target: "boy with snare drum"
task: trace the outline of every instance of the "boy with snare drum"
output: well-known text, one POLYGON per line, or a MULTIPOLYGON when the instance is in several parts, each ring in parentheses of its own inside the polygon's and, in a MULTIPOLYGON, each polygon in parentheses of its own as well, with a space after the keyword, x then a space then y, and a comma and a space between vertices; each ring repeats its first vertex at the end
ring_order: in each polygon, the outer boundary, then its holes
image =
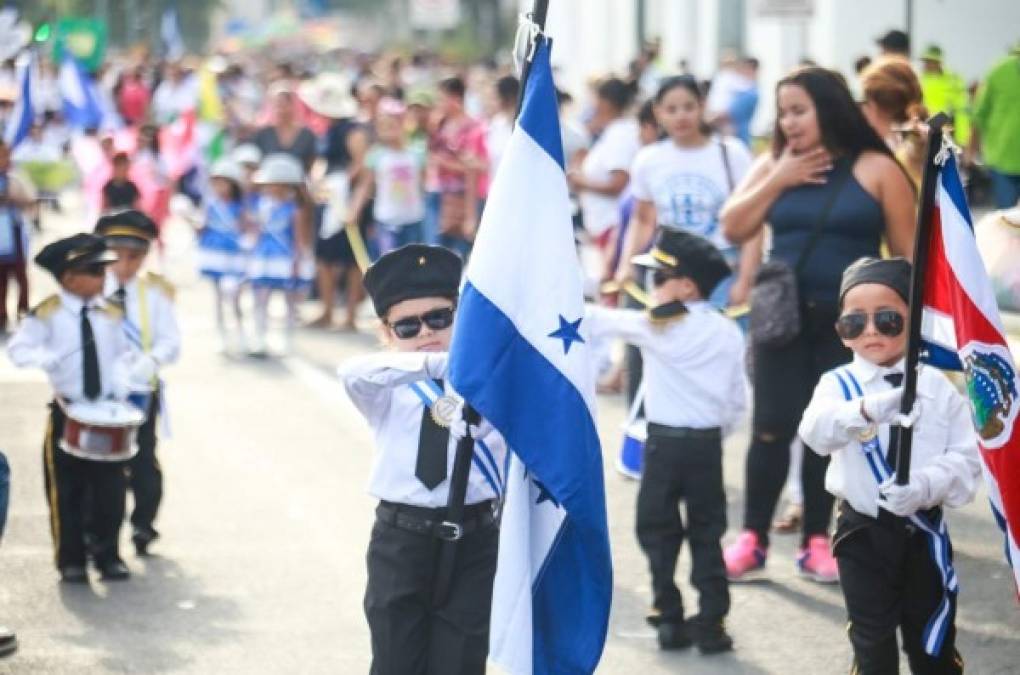
POLYGON ((104 580, 126 579, 130 573, 119 556, 118 543, 120 526, 124 513, 125 491, 124 464, 134 452, 133 435, 143 416, 125 402, 132 381, 145 381, 153 375, 146 361, 137 359, 123 332, 122 310, 102 297, 105 267, 117 258, 102 239, 90 234, 79 234, 48 244, 34 260, 60 282, 61 290, 35 307, 8 344, 8 355, 15 366, 43 368, 55 390, 44 445, 45 480, 55 547, 55 561, 64 582, 82 583, 87 581, 83 515, 87 495, 92 495, 94 508, 95 562, 104 580))

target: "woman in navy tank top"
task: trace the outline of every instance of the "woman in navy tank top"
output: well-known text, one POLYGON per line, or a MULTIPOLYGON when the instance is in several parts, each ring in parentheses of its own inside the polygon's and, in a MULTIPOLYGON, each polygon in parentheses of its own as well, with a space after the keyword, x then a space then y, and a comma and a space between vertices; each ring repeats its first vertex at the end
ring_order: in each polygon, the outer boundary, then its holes
MULTIPOLYGON (((719 214, 724 233, 729 240, 740 243, 758 235, 767 224, 771 232, 771 256, 794 266, 830 201, 832 205, 817 241, 798 274, 802 322, 800 333, 791 343, 778 347, 753 346, 754 407, 751 442, 747 457, 744 528, 737 541, 724 551, 730 579, 742 578, 764 568, 768 550, 768 531, 788 470, 791 444, 802 413, 821 374, 851 358, 832 328, 838 316, 838 288, 844 268, 861 256, 879 256, 883 236, 893 255, 911 256, 914 230, 915 198, 912 185, 884 142, 869 125, 839 74, 815 66, 796 70, 777 84, 777 109, 772 151, 760 157, 719 214)), ((797 561, 799 573, 815 581, 833 583, 839 576, 827 541, 833 501, 823 484, 828 459, 805 450, 802 473, 804 496, 803 538, 797 561)))

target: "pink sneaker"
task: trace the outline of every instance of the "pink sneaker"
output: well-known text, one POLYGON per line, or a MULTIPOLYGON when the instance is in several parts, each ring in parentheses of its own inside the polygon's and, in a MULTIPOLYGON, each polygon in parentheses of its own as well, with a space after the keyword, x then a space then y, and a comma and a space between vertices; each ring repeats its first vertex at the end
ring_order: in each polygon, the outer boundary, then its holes
POLYGON ((797 557, 797 567, 800 575, 818 583, 829 584, 838 583, 839 579, 838 567, 835 559, 831 554, 828 537, 823 535, 816 535, 809 538, 807 546, 801 549, 797 557))
POLYGON ((739 535, 736 542, 724 549, 724 558, 727 570, 727 575, 730 581, 737 581, 746 579, 754 573, 764 569, 767 557, 767 549, 760 545, 758 536, 754 531, 746 530, 739 535))

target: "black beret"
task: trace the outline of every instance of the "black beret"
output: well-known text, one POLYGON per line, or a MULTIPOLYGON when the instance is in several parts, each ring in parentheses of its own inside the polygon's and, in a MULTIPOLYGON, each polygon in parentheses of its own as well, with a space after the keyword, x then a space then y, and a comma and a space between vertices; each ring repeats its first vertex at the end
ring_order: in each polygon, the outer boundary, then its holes
POLYGON ((909 298, 912 266, 908 261, 901 257, 886 259, 879 259, 871 257, 862 257, 857 260, 847 267, 842 276, 839 297, 839 302, 841 307, 848 291, 859 284, 874 283, 884 285, 895 291, 904 301, 909 303, 909 298))
POLYGON ((385 254, 369 267, 364 276, 364 285, 372 300, 377 315, 383 317, 394 304, 410 299, 436 296, 457 299, 463 264, 459 256, 446 248, 421 244, 410 244, 385 254))
POLYGON ((705 238, 686 230, 662 228, 657 237, 654 246, 648 253, 633 257, 632 262, 638 265, 655 269, 667 270, 676 276, 684 276, 690 278, 698 287, 703 298, 707 298, 721 281, 731 274, 732 270, 722 254, 714 244, 705 238))
POLYGON ((100 217, 95 228, 95 234, 105 237, 109 246, 124 246, 140 248, 147 248, 150 242, 158 236, 158 230, 154 221, 141 211, 134 209, 126 209, 107 213, 100 217))
POLYGON ((36 263, 50 272, 58 281, 63 273, 71 269, 96 264, 104 264, 117 260, 117 254, 108 249, 104 239, 93 234, 81 233, 51 243, 46 246, 33 258, 36 263))

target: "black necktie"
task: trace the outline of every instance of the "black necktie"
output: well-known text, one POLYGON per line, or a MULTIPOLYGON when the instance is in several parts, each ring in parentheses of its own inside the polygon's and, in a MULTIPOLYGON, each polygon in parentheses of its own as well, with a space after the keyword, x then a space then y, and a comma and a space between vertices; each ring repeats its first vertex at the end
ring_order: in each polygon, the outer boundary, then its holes
MULTIPOLYGON (((428 488, 433 489, 445 480, 447 475, 447 462, 449 438, 449 430, 436 423, 431 414, 430 408, 425 407, 423 411, 420 431, 418 451, 415 470, 416 477, 428 488)), ((441 391, 443 386, 442 380, 435 380, 441 391)))
POLYGON ((93 330, 88 315, 88 305, 83 305, 81 312, 81 339, 83 359, 83 393, 87 399, 95 399, 99 397, 101 389, 101 384, 99 363, 93 330))
POLYGON ((117 290, 114 293, 114 298, 122 307, 126 307, 126 290, 123 286, 119 286, 117 290))
MULTIPOLYGON (((899 442, 899 434, 890 427, 889 442, 889 447, 886 456, 888 465, 895 470, 898 459, 899 442)), ((894 372, 885 375, 884 379, 888 382, 895 388, 901 386, 904 376, 902 373, 894 372)))

